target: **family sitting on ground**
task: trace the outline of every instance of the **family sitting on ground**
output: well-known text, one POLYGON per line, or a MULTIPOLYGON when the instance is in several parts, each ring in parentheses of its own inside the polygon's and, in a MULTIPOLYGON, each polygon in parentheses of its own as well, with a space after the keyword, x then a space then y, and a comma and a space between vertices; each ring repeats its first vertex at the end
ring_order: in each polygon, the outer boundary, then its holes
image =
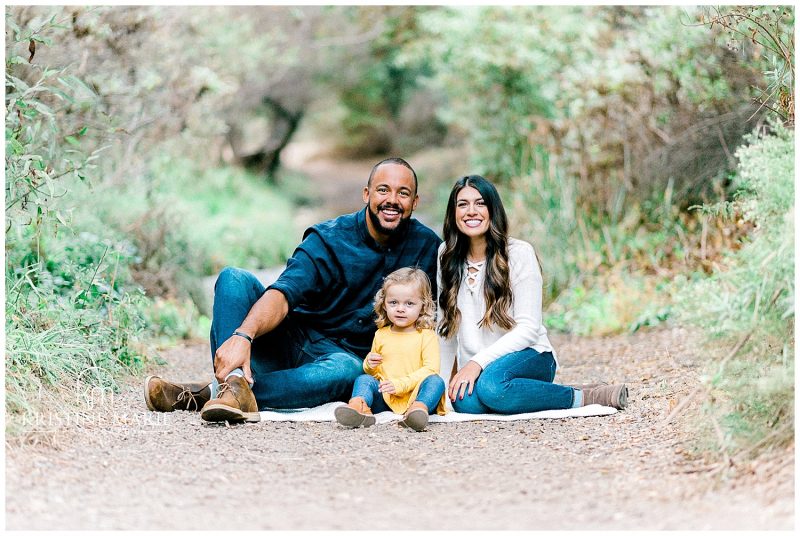
POLYGON ((150 411, 194 410, 209 422, 257 422, 260 410, 309 408, 333 401, 349 401, 335 410, 336 421, 348 428, 374 425, 376 412, 389 411, 404 415, 400 424, 418 432, 426 428, 429 414, 447 412, 516 414, 597 404, 622 409, 627 405, 628 390, 624 384, 559 385, 552 382, 559 364, 542 321, 542 275, 533 246, 509 236, 506 213, 496 187, 479 174, 459 178, 451 191, 444 220, 443 239, 411 216, 419 201, 417 174, 405 160, 391 157, 374 165, 363 193, 364 209, 309 227, 279 278, 266 289, 251 272, 226 267, 216 281, 210 339, 214 378, 212 382, 178 384, 151 375, 145 380, 144 395, 150 411))

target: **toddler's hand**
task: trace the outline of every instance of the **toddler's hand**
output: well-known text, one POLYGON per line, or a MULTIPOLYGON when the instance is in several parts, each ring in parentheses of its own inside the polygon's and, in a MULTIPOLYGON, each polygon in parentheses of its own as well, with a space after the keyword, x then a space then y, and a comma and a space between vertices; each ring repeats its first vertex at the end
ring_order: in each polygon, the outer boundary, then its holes
POLYGON ((374 352, 370 352, 366 358, 368 364, 370 368, 376 368, 382 361, 382 355, 374 352))
POLYGON ((379 392, 384 393, 391 394, 395 394, 396 392, 395 386, 393 384, 390 380, 384 380, 379 383, 379 392))

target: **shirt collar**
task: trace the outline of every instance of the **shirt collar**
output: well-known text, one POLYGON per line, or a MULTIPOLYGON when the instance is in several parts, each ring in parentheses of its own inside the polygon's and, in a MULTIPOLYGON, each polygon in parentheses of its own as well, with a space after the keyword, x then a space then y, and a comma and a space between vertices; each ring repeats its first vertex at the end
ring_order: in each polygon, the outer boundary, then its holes
POLYGON ((371 248, 380 251, 385 251, 389 248, 393 247, 402 242, 406 237, 408 230, 413 222, 409 220, 409 224, 402 235, 393 237, 387 246, 385 247, 378 243, 369 233, 366 220, 368 218, 366 205, 357 215, 357 227, 360 237, 365 244, 371 248))

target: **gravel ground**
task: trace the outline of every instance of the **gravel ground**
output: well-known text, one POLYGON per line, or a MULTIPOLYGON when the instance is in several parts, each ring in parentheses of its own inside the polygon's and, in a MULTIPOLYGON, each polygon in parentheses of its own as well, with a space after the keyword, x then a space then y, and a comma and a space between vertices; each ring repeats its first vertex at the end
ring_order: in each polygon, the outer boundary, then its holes
MULTIPOLYGON (((662 423, 672 407, 697 384, 699 357, 690 350, 687 333, 680 330, 660 330, 602 339, 553 336, 562 367, 556 380, 564 383, 599 380, 629 383, 631 399, 629 408, 612 416, 550 420, 434 424, 424 433, 414 433, 391 424, 347 431, 334 423, 271 422, 231 426, 203 423, 194 412, 155 413, 145 410, 139 377, 114 397, 94 397, 94 404, 36 437, 39 442, 6 445, 6 525, 8 529, 518 529, 792 529, 794 524, 794 448, 742 467, 733 476, 694 451, 690 424, 694 405, 666 426, 662 423)), ((210 379, 208 346, 200 341, 164 352, 168 364, 153 370, 173 380, 210 379)))

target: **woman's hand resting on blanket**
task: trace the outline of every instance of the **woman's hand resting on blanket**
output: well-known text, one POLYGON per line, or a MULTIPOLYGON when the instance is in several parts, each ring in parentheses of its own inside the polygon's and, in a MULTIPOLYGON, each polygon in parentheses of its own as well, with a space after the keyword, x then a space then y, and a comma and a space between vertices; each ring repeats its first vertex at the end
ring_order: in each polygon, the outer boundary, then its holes
POLYGON ((448 395, 453 402, 458 395, 459 400, 463 400, 464 394, 472 395, 475 383, 482 371, 481 366, 474 361, 470 360, 467 364, 458 371, 452 378, 449 385, 448 395))

